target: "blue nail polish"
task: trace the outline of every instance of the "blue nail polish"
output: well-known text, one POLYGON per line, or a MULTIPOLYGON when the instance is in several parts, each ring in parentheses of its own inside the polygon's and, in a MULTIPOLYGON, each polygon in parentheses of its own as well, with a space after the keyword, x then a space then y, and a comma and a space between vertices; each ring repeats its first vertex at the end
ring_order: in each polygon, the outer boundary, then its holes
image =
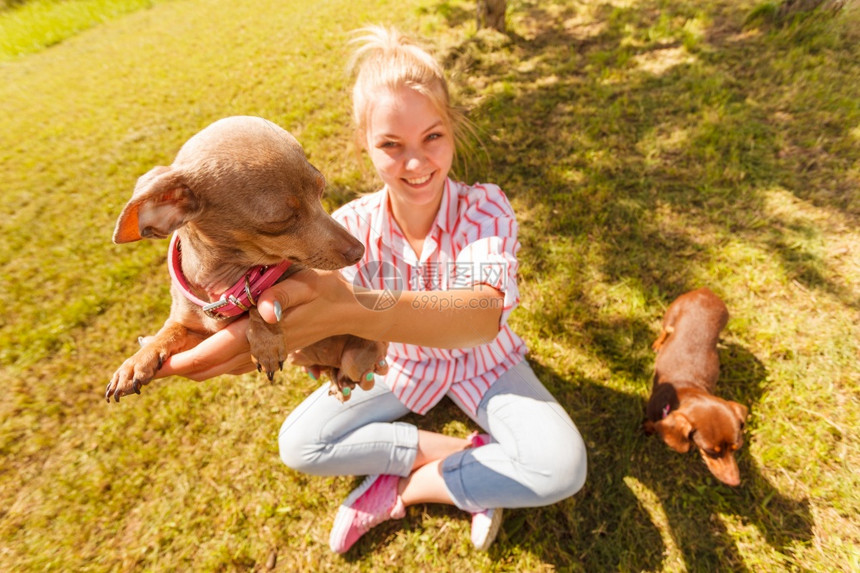
POLYGON ((373 380, 373 373, 369 373, 365 376, 365 380, 368 381, 368 382, 373 380))
POLYGON ((342 389, 342 393, 345 397, 350 395, 351 391, 349 387, 345 387, 342 389))
POLYGON ((274 310, 275 316, 277 321, 280 321, 282 317, 282 309, 281 305, 279 301, 275 301, 274 304, 274 310))
POLYGON ((314 374, 312 371, 308 370, 307 373, 314 381, 317 381, 319 379, 314 374))

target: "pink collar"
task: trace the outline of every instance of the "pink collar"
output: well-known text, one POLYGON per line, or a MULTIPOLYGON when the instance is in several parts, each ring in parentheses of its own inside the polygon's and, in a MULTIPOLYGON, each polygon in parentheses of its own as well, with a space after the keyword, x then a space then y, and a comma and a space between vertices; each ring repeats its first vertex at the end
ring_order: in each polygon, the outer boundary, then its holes
POLYGON ((669 414, 671 411, 671 406, 668 402, 664 407, 662 411, 662 418, 666 418, 669 414))
POLYGON ((238 316, 247 311, 256 304, 256 298, 266 289, 275 284, 291 264, 286 260, 274 266, 257 266, 252 268, 232 287, 223 293, 218 300, 211 302, 205 301, 195 296, 192 291, 188 282, 181 269, 181 246, 179 240, 178 233, 174 233, 171 239, 168 255, 168 265, 172 281, 180 290, 188 300, 197 305, 211 318, 222 318, 238 316))

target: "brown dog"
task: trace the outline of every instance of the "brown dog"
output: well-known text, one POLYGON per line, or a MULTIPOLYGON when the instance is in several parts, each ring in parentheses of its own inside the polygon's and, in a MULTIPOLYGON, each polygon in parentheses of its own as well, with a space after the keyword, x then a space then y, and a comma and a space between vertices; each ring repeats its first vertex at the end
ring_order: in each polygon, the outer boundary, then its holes
MULTIPOLYGON (((256 367, 271 379, 287 358, 280 326, 264 323, 256 308, 256 297, 266 288, 302 266, 330 270, 357 263, 364 251, 363 245, 326 213, 319 199, 325 186, 324 176, 307 161, 303 149, 291 134, 265 119, 252 117, 230 117, 213 123, 184 143, 171 167, 156 167, 139 178, 132 197, 119 216, 113 238, 116 244, 147 238, 165 238, 174 233, 169 257, 172 303, 170 315, 162 328, 116 371, 106 389, 106 400, 140 392, 170 355, 188 348, 248 311, 250 320, 248 337, 256 367)), ((371 373, 384 374, 387 344, 350 337, 323 340, 306 350, 333 374, 340 398, 359 381, 366 390, 373 385, 371 373)))
POLYGON ((734 454, 743 444, 743 430, 748 411, 746 407, 733 401, 727 401, 713 395, 719 373, 719 359, 717 347, 720 332, 728 322, 728 312, 724 302, 706 287, 680 295, 669 307, 664 318, 662 331, 652 346, 657 353, 652 393, 647 406, 644 427, 647 433, 657 433, 672 449, 685 454, 692 443, 696 446, 711 473, 724 483, 736 487, 740 482, 739 471, 734 454))

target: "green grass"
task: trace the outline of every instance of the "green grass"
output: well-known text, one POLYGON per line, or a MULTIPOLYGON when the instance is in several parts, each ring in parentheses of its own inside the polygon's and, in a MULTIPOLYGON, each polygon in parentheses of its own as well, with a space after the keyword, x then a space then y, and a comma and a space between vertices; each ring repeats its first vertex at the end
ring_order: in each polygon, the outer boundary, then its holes
MULTIPOLYGON (((0 209, 0 281, 5 304, 0 326, 0 571, 261 571, 274 551, 278 570, 537 571, 858 571, 860 381, 860 12, 849 7, 835 20, 814 19, 777 28, 755 23, 756 2, 731 0, 510 1, 507 37, 474 30, 472 3, 459 1, 343 2, 183 0, 139 4, 150 9, 98 17, 69 33, 52 24, 23 52, 6 51, 0 64, 0 171, 3 175, 0 209), (112 371, 134 350, 136 336, 156 330, 170 308, 163 242, 111 245, 112 226, 139 175, 172 159, 182 142, 216 118, 237 114, 263 115, 293 132, 329 181, 329 208, 378 186, 370 170, 352 160, 345 60, 350 29, 382 21, 431 40, 451 71, 459 100, 469 107, 492 161, 472 167, 476 179, 497 182, 508 192, 521 221, 521 305, 511 320, 530 345, 533 367, 574 418, 589 446, 589 481, 576 497, 546 508, 508 511, 499 539, 487 555, 471 551, 465 513, 439 506, 414 506, 403 521, 379 526, 344 559, 329 553, 327 535, 336 507, 354 484, 353 478, 317 478, 292 472, 277 459, 276 435, 283 419, 313 387, 311 381, 290 370, 274 384, 252 375, 207 381, 164 380, 116 406, 99 399, 112 371), (694 454, 682 456, 638 432, 654 359, 649 348, 664 310, 676 295, 705 284, 724 297, 732 316, 723 337, 720 394, 750 406, 747 443, 739 455, 743 484, 736 490, 717 484, 694 454)), ((422 427, 463 435, 473 428, 464 416, 447 403, 417 421, 422 427)), ((10 14, 23 15, 28 6, 0 13, 4 43, 10 14)))
POLYGON ((0 8, 5 8, 0 13, 0 61, 13 59, 19 56, 35 52, 56 44, 86 29, 128 13, 153 6, 158 0, 29 0, 25 1, 0 4, 0 8))

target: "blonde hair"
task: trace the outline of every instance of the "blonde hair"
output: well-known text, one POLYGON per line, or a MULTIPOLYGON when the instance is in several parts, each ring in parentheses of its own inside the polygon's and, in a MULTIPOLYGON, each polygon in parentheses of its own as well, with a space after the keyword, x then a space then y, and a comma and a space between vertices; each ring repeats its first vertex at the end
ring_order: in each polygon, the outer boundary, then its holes
POLYGON ((456 148, 470 148, 468 136, 474 135, 474 130, 461 111, 452 105, 444 72, 436 59, 411 39, 403 35, 395 29, 378 26, 371 26, 355 31, 362 34, 350 43, 359 44, 350 63, 350 68, 356 75, 353 91, 353 120, 355 125, 357 141, 360 147, 366 147, 367 124, 373 101, 377 98, 381 88, 393 92, 403 88, 411 89, 427 97, 453 135, 456 148))

